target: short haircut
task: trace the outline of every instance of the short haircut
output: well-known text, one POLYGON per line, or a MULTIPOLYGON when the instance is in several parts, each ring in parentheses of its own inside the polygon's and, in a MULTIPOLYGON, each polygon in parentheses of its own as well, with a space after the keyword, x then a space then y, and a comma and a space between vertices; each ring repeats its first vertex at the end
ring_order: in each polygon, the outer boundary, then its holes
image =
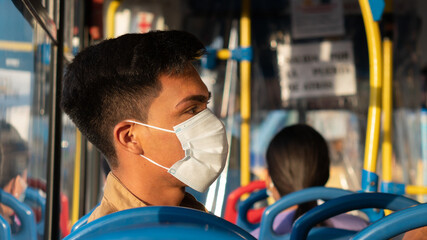
POLYGON ((0 188, 4 188, 10 181, 17 176, 22 174, 24 170, 28 168, 29 156, 28 146, 26 141, 22 139, 17 130, 10 124, 3 120, 0 120, 0 188))
POLYGON ((68 66, 64 75, 61 103, 62 108, 88 140, 98 148, 105 156, 109 164, 113 168, 118 166, 113 137, 113 130, 116 124, 125 119, 133 118, 142 121, 146 121, 149 107, 153 99, 158 96, 162 86, 158 80, 162 74, 176 75, 183 72, 192 61, 202 56, 205 52, 204 45, 194 36, 188 32, 174 31, 155 31, 143 34, 127 34, 114 39, 106 40, 96 45, 91 46, 80 52, 68 66))

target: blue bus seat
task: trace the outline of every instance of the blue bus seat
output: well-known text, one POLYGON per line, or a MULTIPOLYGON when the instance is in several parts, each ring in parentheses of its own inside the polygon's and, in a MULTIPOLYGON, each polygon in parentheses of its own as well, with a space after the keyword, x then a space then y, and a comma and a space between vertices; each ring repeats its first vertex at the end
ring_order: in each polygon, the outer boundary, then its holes
POLYGON ((83 216, 72 226, 71 231, 72 232, 76 230, 82 226, 86 224, 90 216, 93 212, 99 205, 101 203, 99 203, 91 210, 85 215, 83 216))
POLYGON ((420 227, 427 226, 427 203, 424 203, 417 206, 415 206, 395 212, 383 218, 364 229, 354 236, 352 240, 364 240, 373 239, 382 240, 389 239, 407 231, 420 227))
POLYGON ((251 223, 248 219, 248 213, 255 203, 268 198, 267 190, 266 189, 262 189, 251 194, 247 199, 243 201, 238 204, 238 209, 236 225, 248 231, 251 231, 259 227, 260 223, 251 223))
POLYGON ((330 200, 319 206, 309 211, 298 219, 294 224, 290 237, 291 240, 302 240, 306 239, 310 229, 317 224, 334 216, 354 210, 369 208, 374 208, 389 209, 394 211, 398 211, 419 204, 417 201, 400 195, 384 193, 355 193, 330 200))
POLYGON ((37 240, 37 235, 35 217, 33 211, 26 204, 22 203, 10 194, 0 190, 0 202, 5 205, 13 209, 15 213, 19 219, 21 223, 21 228, 19 232, 11 235, 14 240, 37 240))
POLYGON ((99 235, 95 236, 91 236, 90 240, 106 240, 127 239, 150 240, 161 240, 165 239, 182 240, 195 239, 212 240, 235 239, 243 239, 236 236, 230 236, 228 232, 207 230, 195 225, 180 225, 182 226, 172 225, 168 226, 164 225, 159 225, 157 226, 153 225, 153 226, 142 228, 129 229, 121 231, 117 231, 109 232, 108 236, 99 235))
MULTIPOLYGON (((262 220, 260 226, 260 230, 259 239, 283 239, 289 234, 279 235, 273 231, 273 224, 274 220, 279 213, 286 209, 295 205, 301 204, 307 202, 318 200, 325 200, 325 201, 340 197, 351 194, 357 194, 351 191, 336 188, 322 187, 312 187, 291 193, 283 197, 279 200, 267 208, 262 216, 262 220)), ((336 231, 344 232, 340 230, 336 231)), ((350 232, 354 233, 353 231, 350 232)))
POLYGON ((28 204, 29 206, 34 205, 40 207, 41 211, 41 217, 40 222, 36 223, 37 227, 37 233, 40 237, 44 235, 44 231, 45 213, 46 199, 39 190, 36 189, 28 186, 25 192, 25 198, 24 203, 28 204))
POLYGON ((11 239, 11 231, 9 223, 0 215, 0 239, 8 240, 11 239))
POLYGON ((68 235, 64 240, 88 239, 164 239, 170 238, 177 239, 219 239, 223 240, 232 239, 246 239, 255 240, 255 238, 243 229, 223 219, 208 213, 188 208, 181 207, 159 206, 149 206, 145 207, 129 209, 113 213, 100 218, 86 224, 77 229, 68 235))

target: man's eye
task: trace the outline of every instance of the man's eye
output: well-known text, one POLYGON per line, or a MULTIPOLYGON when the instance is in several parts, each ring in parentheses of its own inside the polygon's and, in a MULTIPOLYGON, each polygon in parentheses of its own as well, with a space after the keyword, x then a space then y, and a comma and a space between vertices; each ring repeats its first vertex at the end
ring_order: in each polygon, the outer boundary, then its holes
POLYGON ((194 114, 198 113, 198 107, 194 107, 190 109, 185 113, 194 114))

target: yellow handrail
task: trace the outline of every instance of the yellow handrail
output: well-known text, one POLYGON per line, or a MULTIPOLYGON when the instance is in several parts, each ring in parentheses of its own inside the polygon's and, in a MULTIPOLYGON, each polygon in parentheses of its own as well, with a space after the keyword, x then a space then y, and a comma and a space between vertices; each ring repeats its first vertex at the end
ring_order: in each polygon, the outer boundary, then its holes
POLYGON ((369 53, 370 77, 370 94, 368 116, 367 128, 365 145, 364 166, 364 170, 374 173, 376 172, 376 160, 378 152, 378 148, 380 128, 381 107, 382 75, 381 44, 379 28, 378 23, 374 21, 368 0, 359 0, 360 5, 364 22, 368 45, 369 53))
POLYGON ((230 50, 228 49, 222 49, 218 51, 217 54, 217 58, 222 60, 226 60, 232 57, 230 56, 232 55, 230 50))
POLYGON ((75 152, 74 171, 73 188, 73 192, 71 221, 72 225, 77 222, 79 218, 80 189, 80 185, 81 163, 81 143, 82 137, 81 132, 77 129, 76 128, 75 142, 76 148, 75 152))
POLYGON ((392 51, 393 46, 391 40, 386 37, 383 41, 383 61, 384 65, 383 71, 384 75, 383 82, 382 100, 383 120, 383 132, 382 155, 382 178, 383 182, 392 182, 392 151, 393 153, 392 144, 392 80, 392 72, 393 68, 392 64, 393 60, 392 51))
POLYGON ((427 187, 423 186, 409 185, 408 184, 405 188, 405 194, 413 195, 420 194, 427 194, 427 187))
POLYGON ((120 5, 121 4, 121 0, 114 0, 112 1, 111 1, 108 7, 106 19, 106 26, 107 30, 106 32, 107 38, 114 38, 115 36, 115 13, 117 9, 120 5))
MULTIPOLYGON (((247 185, 250 181, 250 129, 251 107, 251 62, 247 60, 242 60, 240 63, 241 91, 240 101, 241 109, 241 116, 242 120, 241 127, 241 181, 240 185, 247 185)), ((242 12, 240 22, 240 46, 243 48, 251 46, 251 32, 250 9, 250 0, 242 0, 242 12)))

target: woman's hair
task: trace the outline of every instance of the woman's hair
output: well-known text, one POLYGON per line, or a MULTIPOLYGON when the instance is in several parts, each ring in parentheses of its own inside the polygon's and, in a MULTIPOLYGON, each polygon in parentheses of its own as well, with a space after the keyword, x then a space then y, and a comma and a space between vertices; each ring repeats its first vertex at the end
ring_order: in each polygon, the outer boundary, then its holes
MULTIPOLYGON (((304 124, 298 124, 286 127, 279 132, 272 140, 268 146, 266 158, 269 174, 281 197, 295 191, 314 186, 324 186, 328 180, 329 176, 329 172, 330 162, 328 146, 326 141, 316 130, 309 126, 304 124)), ((315 201, 308 203, 299 205, 294 220, 309 210, 317 205, 315 201)))

